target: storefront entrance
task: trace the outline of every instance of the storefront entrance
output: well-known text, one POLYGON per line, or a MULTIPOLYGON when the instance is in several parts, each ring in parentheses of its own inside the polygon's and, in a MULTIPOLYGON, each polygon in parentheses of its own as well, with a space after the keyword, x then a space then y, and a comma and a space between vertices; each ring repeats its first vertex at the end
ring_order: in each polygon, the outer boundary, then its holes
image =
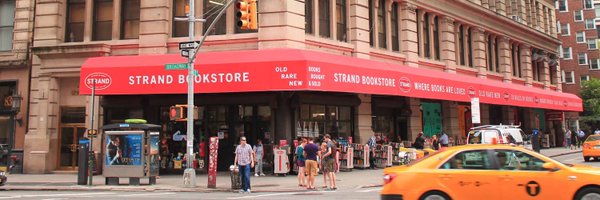
POLYGON ((442 104, 438 103, 421 102, 423 122, 422 120, 423 126, 423 131, 425 136, 428 137, 438 134, 442 132, 442 120, 441 105, 442 104))
POLYGON ((68 170, 77 168, 78 155, 79 143, 79 139, 83 137, 86 129, 83 124, 72 124, 68 125, 62 125, 60 129, 60 142, 59 147, 60 145, 59 162, 59 168, 68 170))

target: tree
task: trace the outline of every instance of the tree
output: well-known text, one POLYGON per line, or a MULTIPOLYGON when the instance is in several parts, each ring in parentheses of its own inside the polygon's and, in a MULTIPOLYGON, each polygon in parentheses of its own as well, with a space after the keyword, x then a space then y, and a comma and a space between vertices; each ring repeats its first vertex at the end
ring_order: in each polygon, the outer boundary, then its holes
POLYGON ((581 114, 581 121, 587 125, 591 127, 598 127, 598 123, 600 122, 600 80, 595 78, 591 78, 590 80, 582 82, 582 86, 580 91, 580 95, 582 99, 583 103, 583 111, 581 114))

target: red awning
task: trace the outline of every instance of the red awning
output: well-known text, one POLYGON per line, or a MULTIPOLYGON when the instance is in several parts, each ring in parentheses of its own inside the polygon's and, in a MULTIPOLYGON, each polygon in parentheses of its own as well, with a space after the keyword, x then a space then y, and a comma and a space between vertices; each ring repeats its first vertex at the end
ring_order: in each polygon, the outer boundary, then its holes
MULTIPOLYGON (((195 67, 200 74, 194 78, 196 93, 248 92, 267 91, 327 91, 391 95, 465 102, 470 102, 471 97, 479 97, 481 103, 539 108, 568 111, 582 111, 582 100, 576 95, 489 80, 458 74, 449 74, 444 72, 410 67, 356 58, 296 49, 271 49, 269 50, 234 51, 202 53, 198 55, 195 67)), ((186 59, 174 54, 164 55, 119 56, 89 58, 81 68, 80 94, 90 94, 95 79, 96 95, 145 94, 183 94, 187 92, 186 70, 165 70, 165 64, 185 63, 186 59)))

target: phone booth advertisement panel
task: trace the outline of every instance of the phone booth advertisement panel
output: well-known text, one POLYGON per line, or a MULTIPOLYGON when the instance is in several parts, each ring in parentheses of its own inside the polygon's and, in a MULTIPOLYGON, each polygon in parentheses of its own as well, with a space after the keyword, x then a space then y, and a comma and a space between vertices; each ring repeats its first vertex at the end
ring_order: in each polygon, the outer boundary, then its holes
POLYGON ((159 171, 159 126, 148 124, 112 124, 103 127, 104 133, 104 167, 103 174, 106 178, 106 185, 119 185, 118 178, 129 178, 129 185, 139 185, 139 178, 149 178, 149 184, 155 184, 159 171))

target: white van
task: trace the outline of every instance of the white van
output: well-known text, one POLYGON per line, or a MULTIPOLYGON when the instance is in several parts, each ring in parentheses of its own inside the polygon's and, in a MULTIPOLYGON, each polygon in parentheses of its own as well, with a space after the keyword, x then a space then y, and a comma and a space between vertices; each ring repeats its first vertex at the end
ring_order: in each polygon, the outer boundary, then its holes
POLYGON ((468 144, 491 144, 495 137, 495 139, 498 144, 508 144, 512 143, 517 145, 521 145, 526 148, 531 149, 531 144, 528 139, 527 135, 517 126, 511 125, 504 125, 488 125, 480 126, 472 128, 467 135, 468 144))

